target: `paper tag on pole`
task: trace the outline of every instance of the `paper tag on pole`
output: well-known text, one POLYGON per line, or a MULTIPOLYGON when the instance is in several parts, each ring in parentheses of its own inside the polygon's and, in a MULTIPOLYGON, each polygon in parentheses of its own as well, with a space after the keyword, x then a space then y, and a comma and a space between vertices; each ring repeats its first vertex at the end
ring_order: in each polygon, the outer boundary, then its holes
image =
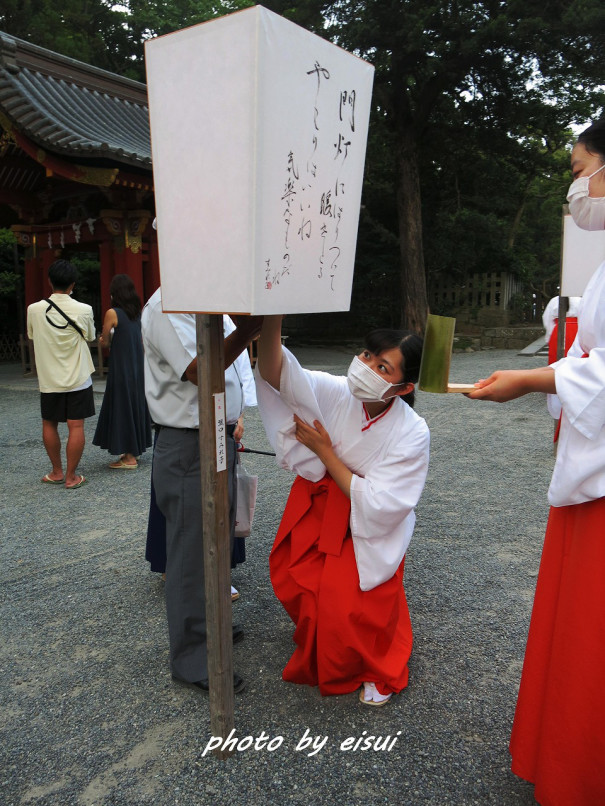
POLYGON ((216 430, 216 468, 217 472, 223 471, 227 469, 226 432, 227 426, 226 421, 225 392, 213 394, 214 400, 215 428, 216 430))

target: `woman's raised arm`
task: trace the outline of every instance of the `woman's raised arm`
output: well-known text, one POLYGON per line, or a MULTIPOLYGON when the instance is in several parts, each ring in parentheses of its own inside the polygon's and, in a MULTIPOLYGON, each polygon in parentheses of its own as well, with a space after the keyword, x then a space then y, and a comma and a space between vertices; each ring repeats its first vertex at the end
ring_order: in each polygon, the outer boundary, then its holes
POLYGON ((257 350, 257 363, 261 377, 275 389, 279 392, 282 361, 281 332, 283 315, 271 315, 264 318, 257 350))

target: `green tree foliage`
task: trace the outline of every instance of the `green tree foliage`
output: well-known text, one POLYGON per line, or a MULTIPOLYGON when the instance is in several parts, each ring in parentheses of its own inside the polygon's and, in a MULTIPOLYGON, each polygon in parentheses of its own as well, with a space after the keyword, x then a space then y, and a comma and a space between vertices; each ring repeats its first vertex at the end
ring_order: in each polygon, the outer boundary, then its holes
POLYGON ((145 81, 144 43, 148 38, 166 33, 253 5, 252 0, 225 0, 219 3, 208 0, 126 0, 116 3, 100 0, 63 0, 59 4, 55 0, 4 0, 0 9, 0 30, 38 45, 98 67, 141 81, 145 81))
POLYGON ((131 53, 134 57, 140 73, 139 78, 144 82, 144 44, 148 39, 178 30, 255 5, 254 0, 223 0, 217 3, 210 0, 125 0, 123 7, 128 10, 126 22, 131 53))
POLYGON ((62 0, 58 2, 51 0, 3 0, 0 10, 0 30, 34 44, 93 65, 134 78, 140 78, 142 74, 133 57, 127 26, 127 15, 121 7, 98 0, 62 0))
MULTIPOLYGON (((486 131, 474 125, 464 134, 454 131, 441 146, 445 146, 438 162, 431 158, 423 160, 421 170, 423 178, 423 218, 426 268, 429 287, 441 277, 448 276, 461 285, 474 273, 507 271, 515 275, 536 295, 539 307, 557 292, 560 267, 560 245, 562 205, 570 179, 568 146, 574 136, 564 128, 558 136, 547 140, 544 136, 518 134, 504 138, 486 138, 486 131)), ((435 313, 452 313, 447 310, 434 310, 435 313)))
POLYGON ((540 217, 538 198, 549 188, 563 199, 560 151, 572 122, 588 119, 602 107, 605 9, 598 0, 574 2, 431 2, 412 0, 341 0, 323 5, 333 39, 376 65, 374 101, 394 145, 394 183, 397 202, 397 233, 400 245, 401 319, 421 330, 426 313, 425 250, 429 270, 462 274, 476 267, 486 270, 510 269, 527 274, 529 256, 521 256, 528 211, 532 206, 536 222, 540 217))

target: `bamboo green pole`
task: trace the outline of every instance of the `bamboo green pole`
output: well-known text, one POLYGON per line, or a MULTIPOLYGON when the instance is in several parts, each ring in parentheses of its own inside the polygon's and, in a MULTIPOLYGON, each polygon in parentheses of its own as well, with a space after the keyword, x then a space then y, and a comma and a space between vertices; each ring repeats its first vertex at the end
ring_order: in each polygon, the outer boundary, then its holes
POLYGON ((448 389, 449 374, 456 318, 428 314, 427 319, 419 379, 419 390, 436 393, 446 393, 448 389))
POLYGON ((454 384, 449 382, 449 376, 456 318, 429 314, 427 319, 418 385, 420 390, 433 393, 450 393, 454 392, 467 393, 474 389, 473 384, 454 384))

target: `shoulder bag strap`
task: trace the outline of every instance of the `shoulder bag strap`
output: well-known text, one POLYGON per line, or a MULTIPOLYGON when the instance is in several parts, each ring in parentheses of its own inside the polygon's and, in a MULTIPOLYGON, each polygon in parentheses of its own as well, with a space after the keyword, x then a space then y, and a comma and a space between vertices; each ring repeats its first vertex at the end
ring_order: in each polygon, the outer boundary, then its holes
POLYGON ((82 338, 84 338, 84 333, 74 320, 71 319, 61 308, 48 298, 43 299, 49 304, 49 306, 46 311, 46 320, 50 325, 59 329, 66 329, 70 325, 79 333, 82 338), (67 321, 67 324, 62 326, 55 323, 48 317, 48 314, 51 309, 51 307, 56 309, 67 321))

